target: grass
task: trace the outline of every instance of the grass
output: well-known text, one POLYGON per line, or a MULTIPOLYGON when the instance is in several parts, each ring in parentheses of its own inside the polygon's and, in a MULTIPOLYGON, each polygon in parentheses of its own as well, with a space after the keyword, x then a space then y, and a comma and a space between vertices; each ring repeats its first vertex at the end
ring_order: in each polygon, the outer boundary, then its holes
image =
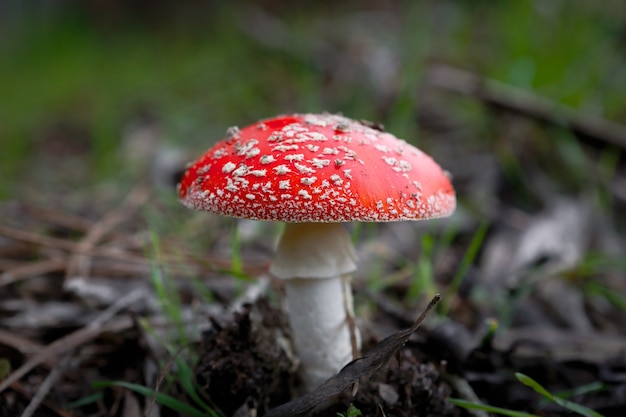
POLYGON ((337 417, 357 417, 362 415, 362 412, 356 407, 352 404, 351 403, 346 413, 337 413, 337 417))
POLYGON ((208 405, 201 402, 196 406, 190 405, 186 402, 181 401, 171 396, 141 385, 122 381, 99 381, 93 384, 93 388, 100 389, 114 387, 118 387, 128 389, 143 396, 154 399, 154 401, 160 405, 167 407, 179 413, 184 416, 195 417, 222 417, 223 415, 215 411, 208 405))
POLYGON ((448 314, 453 297, 455 297, 461 285, 471 266, 475 264, 478 258, 479 251, 482 246, 488 230, 488 223, 484 222, 479 225, 468 246, 459 266, 457 268, 452 280, 444 292, 438 307, 438 314, 445 317, 448 314))
MULTIPOLYGON (((183 316, 183 309, 179 295, 174 283, 164 271, 159 260, 161 252, 158 238, 154 234, 152 238, 153 245, 154 259, 152 267, 152 282, 164 316, 167 322, 167 328, 172 327, 172 332, 164 336, 159 334, 146 320, 139 320, 145 331, 165 346, 170 356, 166 362, 161 363, 161 370, 159 378, 154 388, 126 381, 97 381, 92 384, 93 388, 97 390, 114 387, 123 388, 152 399, 155 403, 169 408, 185 416, 194 417, 223 417, 223 414, 212 405, 210 399, 204 397, 197 385, 193 370, 193 366, 197 359, 188 336, 187 324, 183 316), (189 399, 183 399, 177 398, 160 391, 168 391, 172 384, 179 385, 189 399)), ((101 393, 97 392, 71 404, 69 408, 82 406, 98 400, 102 397, 101 393)))
MULTIPOLYGON (((516 373, 515 376, 518 381, 527 386, 550 401, 557 404, 573 413, 581 415, 585 417, 603 417, 602 415, 593 410, 553 394, 532 378, 522 373, 516 373)), ((525 412, 516 411, 498 407, 476 403, 459 399, 451 398, 448 400, 455 405, 467 409, 480 410, 496 414, 512 417, 539 417, 538 415, 525 412)))

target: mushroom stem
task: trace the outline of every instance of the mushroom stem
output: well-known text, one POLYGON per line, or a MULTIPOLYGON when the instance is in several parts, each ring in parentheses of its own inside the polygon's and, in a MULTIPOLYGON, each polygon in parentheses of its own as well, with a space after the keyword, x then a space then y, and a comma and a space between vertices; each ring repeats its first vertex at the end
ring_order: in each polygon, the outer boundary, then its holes
POLYGON ((300 360, 300 375, 305 391, 311 391, 327 379, 338 373, 340 369, 353 359, 354 347, 358 345, 358 332, 354 327, 350 273, 356 270, 354 249, 348 233, 341 224, 331 223, 288 223, 279 242, 274 262, 270 270, 273 275, 285 281, 287 310, 294 344, 300 360))

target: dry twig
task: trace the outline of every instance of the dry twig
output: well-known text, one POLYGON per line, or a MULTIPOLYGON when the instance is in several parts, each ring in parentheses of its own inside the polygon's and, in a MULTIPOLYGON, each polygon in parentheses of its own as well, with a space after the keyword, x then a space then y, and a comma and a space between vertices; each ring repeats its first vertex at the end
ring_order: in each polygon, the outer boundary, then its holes
POLYGON ((25 265, 17 266, 0 274, 0 287, 8 285, 34 276, 41 275, 65 269, 67 260, 64 258, 55 258, 51 259, 48 259, 36 262, 31 262, 25 265))
POLYGON ((67 354, 61 361, 52 371, 39 387, 30 402, 21 415, 21 417, 31 417, 36 411, 41 403, 45 398, 56 382, 70 364, 72 358, 72 354, 67 354))
POLYGON ((120 207, 111 211, 91 227, 80 242, 77 244, 75 252, 70 260, 66 273, 66 280, 64 286, 67 287, 71 285, 71 281, 78 279, 88 279, 91 262, 91 257, 87 254, 94 249, 101 239, 115 227, 129 217, 139 207, 147 200, 150 195, 150 189, 144 185, 140 184, 134 188, 128 195, 120 207))
POLYGON ((122 317, 117 320, 107 324, 119 311, 127 307, 143 296, 143 292, 139 290, 132 292, 104 311, 98 316, 88 325, 63 337, 56 340, 40 351, 13 372, 5 379, 0 383, 0 393, 17 381, 37 366, 49 360, 67 353, 104 332, 118 332, 132 327, 133 321, 128 317, 122 317))
POLYGON ((485 78, 464 70, 444 65, 433 65, 426 71, 426 82, 435 87, 478 98, 489 104, 510 110, 533 118, 542 122, 570 129, 573 133, 607 143, 626 150, 626 126, 602 118, 597 116, 562 105, 546 98, 537 95, 494 80, 485 78))

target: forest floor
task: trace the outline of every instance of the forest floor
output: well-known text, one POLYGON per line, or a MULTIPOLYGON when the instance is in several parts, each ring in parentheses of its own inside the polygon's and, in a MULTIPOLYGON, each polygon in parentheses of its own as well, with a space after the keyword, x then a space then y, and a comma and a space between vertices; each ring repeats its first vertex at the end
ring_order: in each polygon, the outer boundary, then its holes
MULTIPOLYGON (((472 12, 459 2, 432 2, 432 35, 399 28, 403 10, 279 21, 281 7, 265 15, 252 3, 231 22, 216 12, 208 41, 173 36, 160 25, 165 15, 154 14, 156 31, 142 39, 139 30, 117 39, 115 21, 97 20, 100 32, 72 24, 32 44, 41 47, 25 65, 44 72, 0 71, 4 92, 15 91, 0 130, 36 125, 30 141, 0 140, 0 193, 18 189, 0 202, 0 417, 279 416, 484 416, 500 414, 518 417, 575 415, 615 417, 626 416, 626 130, 621 79, 612 77, 603 102, 591 82, 579 92, 579 79, 626 74, 611 48, 624 45, 618 32, 585 25, 585 9, 610 23, 619 15, 599 6, 570 7, 554 21, 571 23, 581 31, 556 30, 563 49, 546 48, 533 63, 517 61, 504 74, 536 73, 541 87, 556 85, 575 96, 595 98, 606 105, 613 122, 588 109, 567 106, 531 88, 516 87, 455 66, 452 59, 435 59, 443 46, 462 51, 456 63, 474 59, 483 67, 510 63, 505 53, 493 58, 498 41, 517 43, 524 20, 508 24, 501 16, 520 16, 521 2, 507 2, 472 12), (353 278, 357 325, 363 338, 362 358, 306 397, 297 393, 297 362, 282 301, 284 286, 267 273, 280 225, 192 212, 178 202, 174 184, 200 142, 208 148, 228 126, 223 120, 252 123, 260 111, 309 111, 313 108, 384 121, 391 132, 416 143, 452 174, 459 205, 453 217, 431 221, 347 225, 357 249, 358 269, 353 278), (35 123, 39 110, 25 111, 37 95, 60 107, 35 123), (74 39, 71 30, 86 31, 81 43, 56 50, 56 40, 74 39), (33 76, 18 92, 2 75, 33 76), (604 62, 581 59, 579 53, 607 50, 604 62), (582 68, 572 79, 551 68, 573 68, 570 58, 582 68), (610 37, 601 49, 582 41, 599 34, 610 37), (456 38, 455 29, 471 42, 444 44, 444 37, 456 38), (438 293, 442 297, 422 322, 418 319, 438 293), (418 53, 425 38, 433 42, 430 51, 418 53), (54 95, 66 88, 77 90, 60 100, 54 95), (58 90, 43 84, 57 76, 58 90), (353 38, 337 30, 355 27, 353 38), (57 52, 46 65, 44 50, 57 52), (72 66, 55 72, 59 62, 72 66), (504 37, 508 26, 517 36, 504 37), (127 97, 141 97, 131 106, 127 97)), ((425 13, 416 5, 407 28, 428 31, 412 21, 425 13)), ((528 30, 542 47, 545 33, 528 30)), ((552 10, 530 10, 550 21, 552 10)), ((118 10, 94 7, 94 17, 118 10)))

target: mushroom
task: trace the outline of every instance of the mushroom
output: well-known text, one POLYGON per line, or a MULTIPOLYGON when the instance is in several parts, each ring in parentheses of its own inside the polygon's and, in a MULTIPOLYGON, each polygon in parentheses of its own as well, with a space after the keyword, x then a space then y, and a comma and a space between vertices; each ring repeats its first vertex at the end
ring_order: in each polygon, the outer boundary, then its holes
POLYGON ((284 281, 286 304, 294 346, 300 360, 300 376, 305 390, 310 391, 336 373, 358 354, 358 333, 354 325, 350 274, 356 270, 355 252, 349 235, 341 222, 380 222, 427 219, 448 216, 455 210, 455 194, 448 175, 436 162, 420 150, 367 122, 360 122, 338 115, 324 113, 284 115, 261 121, 241 129, 230 127, 226 137, 188 167, 178 187, 179 198, 186 207, 242 218, 285 222, 286 226, 278 243, 270 274, 284 281))

